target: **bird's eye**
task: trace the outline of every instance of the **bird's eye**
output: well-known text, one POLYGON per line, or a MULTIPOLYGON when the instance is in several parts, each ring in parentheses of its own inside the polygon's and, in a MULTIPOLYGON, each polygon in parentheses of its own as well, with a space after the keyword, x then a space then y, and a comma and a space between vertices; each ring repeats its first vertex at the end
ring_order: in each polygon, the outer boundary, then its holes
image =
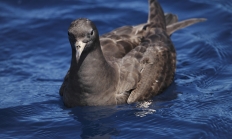
POLYGON ((93 35, 94 31, 92 30, 90 34, 93 35))
POLYGON ((146 30, 148 26, 149 25, 145 25, 144 27, 143 25, 143 30, 146 30))

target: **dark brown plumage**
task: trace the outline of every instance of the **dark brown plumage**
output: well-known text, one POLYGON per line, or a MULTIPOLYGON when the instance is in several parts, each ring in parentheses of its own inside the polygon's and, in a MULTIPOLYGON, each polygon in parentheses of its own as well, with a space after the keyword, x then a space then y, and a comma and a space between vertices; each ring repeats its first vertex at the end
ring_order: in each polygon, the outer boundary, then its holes
POLYGON ((93 22, 84 18, 78 19, 72 22, 68 31, 69 39, 72 49, 72 56, 71 65, 69 70, 60 89, 60 94, 63 98, 64 104, 69 107, 89 105, 87 106, 108 105, 114 105, 126 103, 131 103, 142 100, 148 99, 161 92, 172 83, 176 66, 176 54, 175 49, 169 36, 175 31, 179 29, 204 20, 206 19, 191 19, 179 22, 177 16, 172 14, 164 14, 162 9, 157 0, 149 0, 150 9, 147 23, 134 26, 125 26, 121 27, 99 37, 97 29, 93 22))

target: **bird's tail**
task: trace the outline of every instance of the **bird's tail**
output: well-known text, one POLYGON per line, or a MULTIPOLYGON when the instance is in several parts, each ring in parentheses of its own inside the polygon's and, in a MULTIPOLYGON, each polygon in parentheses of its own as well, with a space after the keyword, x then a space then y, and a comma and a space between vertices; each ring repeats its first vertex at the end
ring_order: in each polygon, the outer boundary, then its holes
POLYGON ((167 24, 166 29, 167 34, 170 35, 176 31, 178 30, 194 24, 200 22, 206 21, 206 19, 204 18, 192 18, 190 19, 189 19, 181 21, 177 22, 179 21, 173 23, 167 24))
POLYGON ((151 25, 153 27, 157 28, 161 28, 165 30, 166 30, 166 26, 164 13, 162 8, 158 2, 157 0, 149 0, 149 12, 148 19, 147 23, 151 25))
POLYGON ((150 26, 150 27, 161 28, 164 30, 166 30, 167 34, 170 35, 176 31, 183 28, 194 24, 200 22, 206 21, 206 19, 204 18, 193 18, 178 22, 178 17, 174 14, 169 13, 164 15, 163 9, 162 8, 158 2, 157 0, 149 0, 149 14, 147 24, 151 25, 150 26))

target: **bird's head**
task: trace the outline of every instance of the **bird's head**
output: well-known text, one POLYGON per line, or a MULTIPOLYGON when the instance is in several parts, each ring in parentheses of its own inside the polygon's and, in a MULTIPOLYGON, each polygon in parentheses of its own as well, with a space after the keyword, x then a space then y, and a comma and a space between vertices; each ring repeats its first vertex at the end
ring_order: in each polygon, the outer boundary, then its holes
POLYGON ((81 19, 74 20, 71 24, 68 30, 68 34, 70 43, 73 51, 75 52, 76 56, 76 61, 78 62, 80 58, 82 53, 90 51, 94 49, 95 47, 95 45, 94 45, 97 40, 99 40, 99 37, 98 32, 96 27, 93 23, 93 22, 88 19, 84 18, 79 18, 81 19))

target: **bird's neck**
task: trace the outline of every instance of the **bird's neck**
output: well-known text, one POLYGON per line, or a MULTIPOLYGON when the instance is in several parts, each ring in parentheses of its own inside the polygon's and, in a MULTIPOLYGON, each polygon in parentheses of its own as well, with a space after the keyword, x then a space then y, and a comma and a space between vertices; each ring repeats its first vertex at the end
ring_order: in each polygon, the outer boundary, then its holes
POLYGON ((79 89, 74 91, 79 93, 82 95, 86 95, 90 94, 93 96, 100 94, 104 94, 103 92, 105 92, 105 94, 110 94, 109 92, 114 92, 115 88, 112 87, 117 81, 118 76, 115 71, 111 64, 108 63, 103 54, 100 46, 100 42, 99 42, 94 45, 97 45, 94 50, 90 51, 87 53, 83 52, 81 56, 78 63, 76 61, 76 56, 74 51, 72 55, 72 60, 70 70, 70 75, 72 75, 73 76, 69 78, 73 81, 70 81, 72 88, 77 89, 79 89))

